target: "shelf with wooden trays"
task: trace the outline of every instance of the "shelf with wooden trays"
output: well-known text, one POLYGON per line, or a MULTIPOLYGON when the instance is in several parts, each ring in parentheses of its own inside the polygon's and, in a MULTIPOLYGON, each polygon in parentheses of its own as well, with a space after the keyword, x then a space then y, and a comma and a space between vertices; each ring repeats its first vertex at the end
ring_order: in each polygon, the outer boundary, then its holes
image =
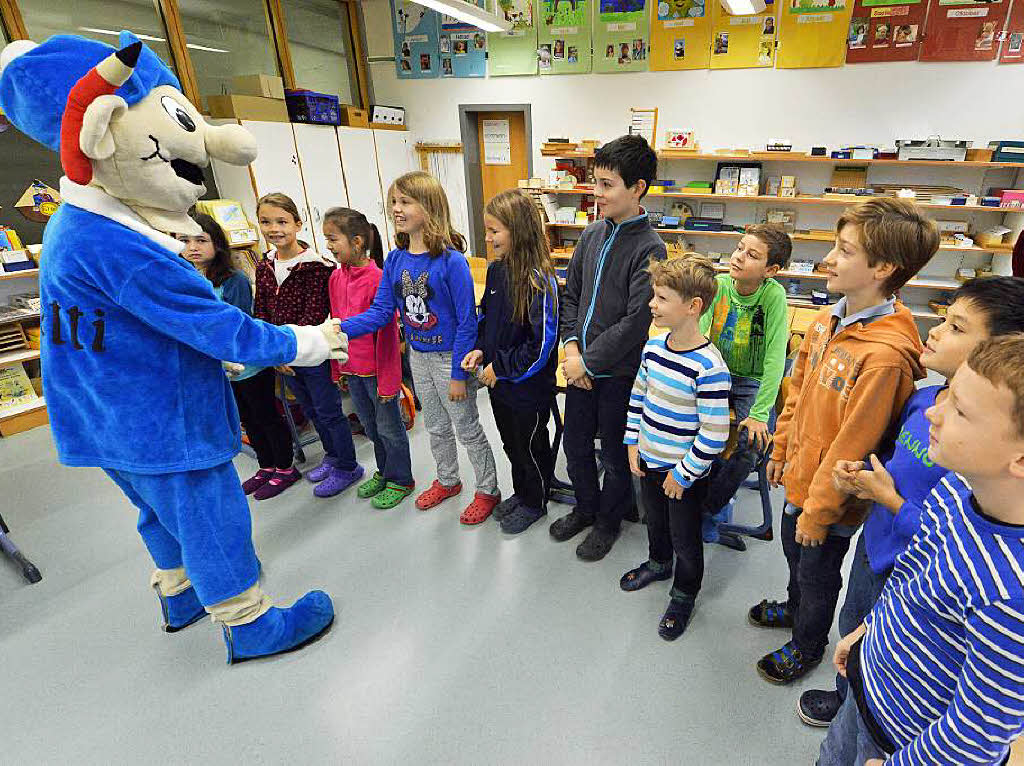
POLYGON ((6 273, 0 271, 0 281, 37 277, 40 273, 40 269, 24 269, 24 270, 6 273))
MULTIPOLYGON (((664 234, 680 234, 703 237, 721 237, 736 238, 742 236, 743 232, 731 231, 716 232, 712 231, 695 231, 679 228, 666 228, 654 227, 655 231, 664 234)), ((989 247, 972 246, 968 247, 956 246, 940 246, 939 250, 945 252, 962 252, 1008 254, 1012 253, 1012 246, 1006 245, 989 247)), ((793 240, 798 241, 834 243, 834 236, 825 237, 821 235, 798 233, 791 234, 793 240)), ((545 227, 552 228, 585 229, 587 225, 581 224, 567 224, 546 222, 545 227)))
MULTIPOLYGON (((884 198, 880 195, 868 196, 851 195, 842 197, 827 197, 816 195, 800 195, 796 197, 782 197, 774 195, 737 195, 672 192, 652 192, 647 195, 651 197, 658 197, 690 199, 732 200, 746 202, 769 202, 781 205, 795 204, 816 205, 832 205, 847 206, 871 199, 884 198)), ((1024 212, 1024 208, 984 206, 980 205, 958 205, 921 202, 911 199, 919 207, 929 209, 958 210, 973 212, 989 212, 993 213, 1024 212)), ((547 193, 582 195, 590 195, 594 193, 593 189, 577 187, 566 189, 546 187, 540 190, 547 193)))
POLYGON ((3 366, 16 363, 36 360, 40 358, 40 351, 36 349, 21 348, 0 353, 0 366, 3 366))
POLYGON ((0 327, 6 325, 29 321, 39 320, 41 316, 39 312, 30 312, 22 314, 14 315, 8 317, 0 317, 0 327))
MULTIPOLYGON (((943 167, 982 169, 1024 169, 1024 163, 981 161, 970 161, 875 159, 842 159, 823 156, 813 156, 801 153, 771 152, 759 152, 747 154, 724 154, 693 152, 681 152, 670 150, 658 150, 657 154, 660 160, 712 161, 721 162, 802 162, 822 164, 858 164, 871 165, 943 167)), ((571 159, 592 158, 595 152, 586 150, 562 151, 555 149, 541 149, 541 155, 558 159, 571 159)))

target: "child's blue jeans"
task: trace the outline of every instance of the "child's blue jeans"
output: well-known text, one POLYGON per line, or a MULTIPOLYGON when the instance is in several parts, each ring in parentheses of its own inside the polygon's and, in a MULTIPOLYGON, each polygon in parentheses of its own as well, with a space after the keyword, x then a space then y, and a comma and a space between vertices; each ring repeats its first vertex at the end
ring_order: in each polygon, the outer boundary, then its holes
POLYGON ((876 745, 862 719, 854 695, 848 694, 837 714, 830 724, 827 737, 820 748, 817 766, 860 766, 870 759, 880 759, 885 760, 887 756, 883 750, 876 745), (854 742, 856 746, 852 752, 845 744, 854 742))
POLYGON ((350 426, 342 407, 341 393, 332 380, 329 363, 326 361, 319 365, 311 367, 292 367, 295 375, 286 377, 286 384, 299 403, 305 415, 313 424, 320 438, 325 454, 337 468, 347 471, 355 470, 357 464, 350 426))
POLYGON ((404 422, 401 415, 399 395, 387 402, 380 402, 377 396, 377 379, 374 375, 365 377, 348 375, 348 388, 354 408, 368 438, 373 442, 377 468, 386 481, 405 486, 411 486, 413 482, 411 467, 410 447, 404 422))

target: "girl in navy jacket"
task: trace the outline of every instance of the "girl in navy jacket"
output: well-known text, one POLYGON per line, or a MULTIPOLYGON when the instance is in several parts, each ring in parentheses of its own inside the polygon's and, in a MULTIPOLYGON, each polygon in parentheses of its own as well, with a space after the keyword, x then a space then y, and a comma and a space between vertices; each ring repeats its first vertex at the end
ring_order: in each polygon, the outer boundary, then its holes
POLYGON ((541 219, 532 201, 517 189, 498 194, 488 203, 485 214, 486 238, 497 258, 488 267, 485 291, 480 303, 476 349, 465 356, 462 368, 476 372, 480 382, 489 387, 493 413, 512 471, 514 494, 499 504, 494 513, 504 531, 519 534, 546 513, 546 495, 555 464, 547 427, 555 383, 558 331, 558 297, 557 284, 541 219))

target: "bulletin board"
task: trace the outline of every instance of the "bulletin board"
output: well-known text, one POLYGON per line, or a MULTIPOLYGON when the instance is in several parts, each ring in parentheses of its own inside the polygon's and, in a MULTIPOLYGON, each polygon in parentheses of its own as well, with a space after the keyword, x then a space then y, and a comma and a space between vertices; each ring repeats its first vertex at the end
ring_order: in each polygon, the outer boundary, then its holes
POLYGON ((846 64, 875 62, 914 61, 918 59, 922 42, 928 3, 918 0, 857 0, 850 21, 847 45, 846 64))
POLYGON ((725 13, 718 2, 712 2, 712 38, 710 52, 710 69, 769 67, 774 63, 778 26, 774 4, 769 4, 765 12, 750 16, 732 16, 725 13))
POLYGON ((1006 33, 1001 47, 999 63, 1003 64, 1024 63, 1024 0, 1017 0, 1013 4, 1006 25, 1006 33))
POLYGON ((597 4, 593 26, 594 72, 609 73, 649 71, 648 55, 650 42, 647 0, 594 0, 597 4))
POLYGON ((1002 0, 988 0, 981 2, 970 0, 930 0, 930 6, 920 58, 921 61, 983 61, 994 60, 998 53, 998 37, 1005 23, 1009 3, 1002 0))
POLYGON ((393 34, 397 76, 401 79, 413 79, 436 78, 440 75, 439 43, 440 14, 434 11, 409 0, 391 0, 392 28, 393 34))
MULTIPOLYGON (((484 77, 486 73, 487 56, 486 33, 478 28, 443 13, 441 17, 441 27, 439 39, 440 76, 461 78, 484 77)), ((476 0, 478 6, 484 7, 484 0, 476 0)))
POLYGON ((651 0, 651 32, 650 69, 655 71, 704 69, 710 66, 712 28, 711 9, 718 0, 651 0))
POLYGON ((592 29, 594 0, 537 0, 535 8, 537 23, 539 51, 550 51, 550 57, 540 61, 540 75, 590 73, 592 65, 592 29))
POLYGON ((535 25, 533 0, 499 0, 497 10, 503 14, 505 19, 512 22, 513 28, 509 32, 487 33, 488 61, 488 72, 489 76, 532 75, 537 74, 538 58, 537 29, 535 25))
POLYGON ((779 37, 776 68, 841 67, 845 60, 850 21, 853 9, 851 0, 781 0, 779 11, 779 37))

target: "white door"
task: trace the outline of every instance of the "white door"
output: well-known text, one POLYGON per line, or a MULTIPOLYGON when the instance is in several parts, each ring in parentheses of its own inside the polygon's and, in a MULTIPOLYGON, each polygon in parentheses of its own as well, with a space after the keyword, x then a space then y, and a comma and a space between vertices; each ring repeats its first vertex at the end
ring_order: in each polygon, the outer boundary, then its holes
POLYGON ((331 258, 322 230, 324 213, 331 207, 348 206, 349 200, 345 185, 345 181, 336 131, 333 126, 298 124, 293 124, 295 142, 310 213, 310 224, 317 251, 324 257, 331 258))
POLYGON ((375 224, 382 237, 383 248, 386 253, 394 247, 393 240, 389 235, 386 221, 385 202, 381 189, 373 133, 370 129, 339 127, 337 131, 348 193, 350 207, 363 213, 371 223, 375 224))
MULTIPOLYGON (((283 193, 294 201, 299 211, 303 225, 297 237, 311 246, 315 246, 306 194, 291 124, 287 123, 252 121, 242 121, 242 125, 254 136, 258 147, 258 155, 250 167, 258 197, 275 192, 283 193)), ((254 223, 258 224, 258 219, 254 219, 254 223)))
MULTIPOLYGON (((386 205, 388 189, 395 180, 406 173, 420 169, 415 152, 414 145, 409 133, 405 131, 373 130, 381 190, 386 205)), ((394 241, 393 224, 389 217, 386 220, 389 240, 394 241)))

